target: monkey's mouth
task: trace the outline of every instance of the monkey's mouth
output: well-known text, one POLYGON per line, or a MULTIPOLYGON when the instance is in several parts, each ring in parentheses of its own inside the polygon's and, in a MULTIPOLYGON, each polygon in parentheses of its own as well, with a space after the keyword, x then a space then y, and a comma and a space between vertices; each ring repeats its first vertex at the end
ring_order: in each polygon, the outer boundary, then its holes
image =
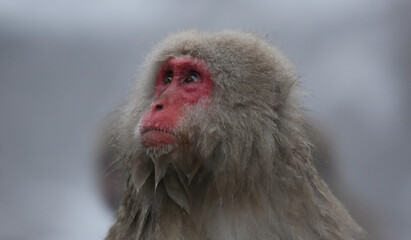
POLYGON ((140 132, 142 136, 142 145, 146 147, 159 147, 169 145, 173 145, 177 142, 177 138, 175 134, 172 132, 161 128, 153 127, 143 127, 140 132))
POLYGON ((162 128, 156 127, 146 126, 148 127, 142 127, 141 131, 140 131, 142 135, 150 131, 158 131, 174 136, 176 135, 172 132, 168 130, 162 128))

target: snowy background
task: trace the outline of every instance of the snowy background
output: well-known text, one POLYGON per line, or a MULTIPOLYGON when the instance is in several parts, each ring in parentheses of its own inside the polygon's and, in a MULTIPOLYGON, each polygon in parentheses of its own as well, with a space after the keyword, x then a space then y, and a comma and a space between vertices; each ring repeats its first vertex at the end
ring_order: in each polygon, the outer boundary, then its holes
POLYGON ((180 30, 194 28, 201 30, 242 29, 263 35, 274 42, 295 63, 305 90, 313 95, 306 100, 306 106, 328 132, 336 158, 331 164, 335 192, 349 208, 354 216, 375 239, 408 240, 411 232, 411 2, 406 0, 274 1, 149 1, 107 1, 0 0, 0 240, 42 240, 103 239, 113 219, 112 213, 105 203, 98 185, 98 177, 94 153, 95 135, 102 118, 118 105, 131 85, 138 66, 154 44, 170 33, 180 30))

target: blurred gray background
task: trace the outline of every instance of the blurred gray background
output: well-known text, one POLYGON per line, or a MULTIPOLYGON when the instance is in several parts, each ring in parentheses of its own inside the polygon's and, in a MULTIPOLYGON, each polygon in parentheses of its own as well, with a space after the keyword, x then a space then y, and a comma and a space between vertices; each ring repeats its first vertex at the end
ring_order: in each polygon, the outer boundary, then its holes
POLYGON ((103 239, 114 217, 101 195, 94 153, 96 133, 102 120, 122 99, 131 85, 139 64, 151 47, 168 34, 180 30, 192 28, 209 31, 229 28, 242 29, 263 35, 275 43, 295 64, 305 91, 311 94, 305 101, 306 106, 325 131, 333 150, 334 159, 329 167, 333 189, 349 208, 355 217, 375 239, 389 239, 408 240, 411 235, 411 23, 411 1, 390 0, 290 1, 156 1, 104 1, 0 0, 0 240, 103 239))

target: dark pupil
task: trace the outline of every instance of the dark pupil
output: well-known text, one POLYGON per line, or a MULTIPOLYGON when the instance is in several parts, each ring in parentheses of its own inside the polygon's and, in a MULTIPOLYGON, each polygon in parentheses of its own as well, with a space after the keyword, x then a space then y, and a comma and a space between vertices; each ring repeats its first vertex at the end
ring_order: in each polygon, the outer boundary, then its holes
POLYGON ((170 84, 171 83, 173 78, 171 73, 170 73, 168 74, 167 74, 165 79, 164 82, 166 84, 170 84))
POLYGON ((187 83, 195 82, 199 80, 198 79, 197 76, 193 75, 191 75, 184 81, 187 83))

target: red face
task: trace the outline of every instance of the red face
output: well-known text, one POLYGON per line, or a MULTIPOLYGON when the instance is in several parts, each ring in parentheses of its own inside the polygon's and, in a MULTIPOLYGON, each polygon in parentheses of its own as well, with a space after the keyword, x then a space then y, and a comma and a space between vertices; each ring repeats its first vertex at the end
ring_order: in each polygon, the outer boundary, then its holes
POLYGON ((214 84, 211 79, 211 75, 206 66, 200 59, 196 58, 185 57, 183 58, 173 58, 167 61, 162 67, 157 77, 155 93, 155 98, 152 105, 152 108, 143 115, 140 128, 140 132, 142 136, 142 144, 146 147, 155 147, 168 145, 176 143, 177 139, 173 132, 177 126, 178 121, 182 119, 186 107, 195 104, 199 101, 210 97, 214 84))

